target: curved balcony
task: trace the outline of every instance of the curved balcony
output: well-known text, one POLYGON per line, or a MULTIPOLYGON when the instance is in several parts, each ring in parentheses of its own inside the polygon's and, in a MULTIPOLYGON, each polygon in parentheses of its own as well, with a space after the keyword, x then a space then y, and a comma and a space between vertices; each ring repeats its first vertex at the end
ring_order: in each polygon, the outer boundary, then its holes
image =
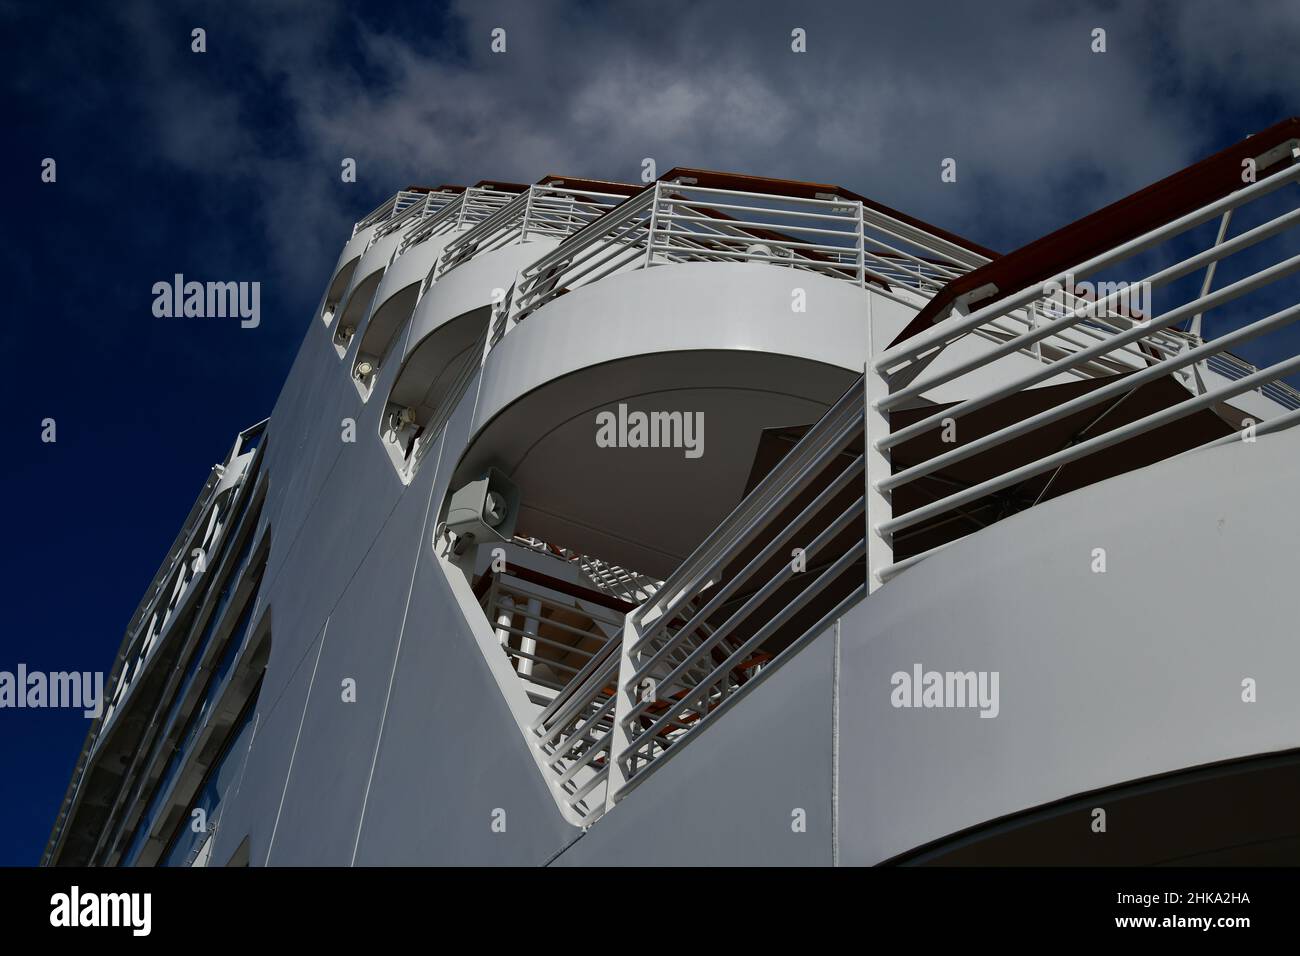
POLYGON ((456 192, 449 186, 428 195, 423 205, 412 208, 379 227, 367 256, 358 269, 363 284, 375 275, 387 276, 387 270, 406 260, 387 284, 375 277, 373 287, 358 286, 356 310, 350 301, 344 317, 354 316, 355 321, 340 323, 333 342, 340 357, 344 357, 357 331, 370 315, 377 314, 393 294, 406 293, 394 309, 386 311, 367 342, 363 340, 365 358, 360 347, 352 370, 355 383, 364 398, 368 398, 379 364, 387 358, 386 350, 418 297, 418 287, 413 298, 409 286, 425 277, 445 246, 458 234, 490 217, 524 187, 495 181, 483 181, 473 187, 456 192), (372 268, 379 271, 367 276, 372 268), (375 262, 368 261, 373 253, 375 262))
POLYGON ((331 325, 336 314, 339 303, 350 286, 352 277, 369 237, 369 230, 364 235, 360 234, 352 238, 345 246, 339 257, 327 288, 319 313, 322 321, 327 327, 331 325))
POLYGON ((750 263, 676 264, 616 276, 558 298, 507 334, 488 356, 479 390, 475 437, 462 459, 453 487, 493 465, 503 468, 521 488, 520 531, 651 574, 667 575, 743 496, 760 459, 770 455, 782 440, 773 430, 815 422, 858 375, 872 295, 854 285, 814 274, 750 263), (628 412, 679 413, 681 447, 602 447, 597 441, 597 413, 606 411, 617 418, 623 405, 628 412), (811 304, 807 314, 791 313, 793 290, 802 289, 811 304), (687 419, 703 428, 687 436, 687 419))
MULTIPOLYGON (((424 299, 404 293, 400 303, 418 304, 403 350, 401 371, 392 387, 381 424, 381 436, 398 471, 409 477, 416 463, 415 440, 425 433, 454 383, 467 378, 471 346, 486 329, 492 306, 503 303, 518 274, 569 236, 596 221, 639 190, 630 184, 549 176, 512 198, 495 189, 465 199, 479 204, 466 210, 465 220, 478 222, 467 230, 423 239, 393 265, 394 271, 404 259, 435 243, 440 252, 426 282, 424 299)), ((367 398, 378 364, 363 340, 353 378, 367 398)), ((374 339, 387 335, 389 344, 404 318, 400 304, 389 314, 377 299, 374 339), (375 326, 384 312, 383 326, 375 326)))
POLYGON ((371 303, 383 276, 401 239, 400 233, 391 233, 383 237, 376 239, 361 257, 353 273, 351 283, 340 306, 340 317, 335 327, 333 343, 340 357, 345 355, 353 337, 369 313, 371 303))
POLYGON ((413 314, 420 296, 421 288, 449 237, 438 237, 415 247, 391 262, 379 282, 372 299, 369 317, 361 326, 361 336, 351 370, 354 383, 364 399, 368 399, 379 369, 392 355, 400 331, 413 314))
POLYGON ((417 305, 401 356, 401 366, 388 397, 385 413, 381 419, 381 437, 396 467, 404 473, 414 461, 412 440, 423 434, 439 409, 466 360, 477 360, 483 333, 490 321, 494 298, 499 302, 520 268, 534 260, 542 249, 555 245, 555 240, 541 240, 485 254, 448 273, 431 285, 417 305))

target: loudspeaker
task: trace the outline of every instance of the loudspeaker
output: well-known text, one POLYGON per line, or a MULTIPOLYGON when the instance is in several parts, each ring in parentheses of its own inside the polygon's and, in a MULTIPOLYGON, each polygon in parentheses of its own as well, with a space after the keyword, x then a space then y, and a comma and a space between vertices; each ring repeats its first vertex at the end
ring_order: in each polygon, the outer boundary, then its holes
POLYGON ((519 505, 519 490, 499 469, 491 468, 482 477, 462 487, 451 495, 445 525, 459 540, 455 551, 460 554, 466 546, 488 540, 507 541, 513 536, 519 505))

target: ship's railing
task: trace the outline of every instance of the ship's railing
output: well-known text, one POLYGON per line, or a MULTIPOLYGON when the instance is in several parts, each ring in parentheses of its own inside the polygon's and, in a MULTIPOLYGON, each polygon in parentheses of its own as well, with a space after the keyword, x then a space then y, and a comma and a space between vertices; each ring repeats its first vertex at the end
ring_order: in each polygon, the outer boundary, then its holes
POLYGON ((586 824, 592 822, 677 747, 728 709, 767 669, 795 652, 865 593, 861 389, 851 389, 806 435, 657 591, 625 617, 621 634, 602 649, 541 714, 534 728, 541 747, 567 789, 563 792, 586 824))
POLYGON ((451 190, 434 190, 426 193, 414 193, 421 198, 408 203, 395 205, 395 212, 376 228, 367 245, 367 249, 384 237, 396 231, 408 228, 416 223, 435 215, 460 197, 462 193, 451 190))
MULTIPOLYGON (((1274 284, 1300 271, 1300 256, 1289 255, 1300 219, 1293 186, 1300 180, 1300 164, 1290 161, 1255 182, 1208 202, 967 314, 954 314, 870 357, 865 376, 869 580, 873 589, 953 539, 894 561, 895 541, 903 533, 970 516, 994 502, 993 521, 1004 515, 1009 495, 1017 498, 1013 511, 1044 501, 1065 467, 1140 435, 1149 435, 1145 447, 1192 447, 1256 436, 1300 421, 1283 377, 1300 370, 1300 355, 1280 337, 1270 339, 1285 357, 1263 369, 1248 371, 1227 350, 1278 330, 1300 319, 1300 290, 1274 284), (1024 313, 1051 299, 1060 286, 1110 274, 1133 258, 1173 263, 1116 286, 1115 291, 1071 308, 1039 310, 1037 321, 1023 321, 1024 313), (1225 385, 1206 390, 1187 388, 1155 404, 1121 405, 1141 387, 1208 362, 1242 372, 1225 385), (1216 409, 1251 390, 1273 399, 1278 413, 1225 435, 1227 424, 1177 426, 1194 413, 1216 409), (1109 380, 1045 409, 1028 401, 1027 392, 1065 372, 1109 380), (1260 316, 1209 342, 1194 336, 1169 336, 1175 326, 1232 303, 1234 320, 1260 316), (1006 340, 956 364, 933 363, 946 347, 966 336, 996 328, 1006 340), (1246 222, 1264 221, 1230 238, 1224 229, 1202 250, 1186 256, 1200 226, 1247 207, 1246 222), (980 371, 1007 355, 1041 350, 1039 365, 999 377, 997 386, 979 385, 980 371), (1162 304, 1147 317, 1121 316, 1110 310, 1138 289, 1151 301, 1159 290, 1162 304), (965 399, 916 416, 916 407, 926 393, 947 384, 965 399), (973 414, 998 403, 1001 409, 1022 407, 1007 425, 994 409, 981 425, 967 425, 973 414), (901 490, 924 491, 925 503, 899 512, 892 503, 901 490), (1077 415, 1065 445, 1039 429, 1077 415), (1213 268, 1232 258, 1235 280, 1212 291, 1213 268), (964 481, 951 467, 980 456, 976 478, 964 481), (934 442, 928 457, 898 452, 908 441, 934 442), (1075 341, 1067 348, 1040 349, 1049 337, 1075 341), (1146 359, 1139 368, 1132 361, 1134 350, 1146 359), (905 423, 890 418, 908 410, 905 423)), ((1104 473, 1116 472, 1115 454, 1090 461, 1104 473)), ((1300 146, 1291 145, 1290 157, 1300 160, 1300 146)))
POLYGON ((560 693, 622 625, 624 614, 614 602, 593 593, 583 600, 582 589, 523 567, 499 572, 488 570, 480 584, 480 601, 502 649, 521 678, 538 687, 560 693))
POLYGON ((489 218, 515 197, 516 192, 491 186, 475 186, 466 189, 434 213, 407 230, 395 251, 395 258, 404 254, 412 248, 433 236, 462 231, 489 218))
POLYGON ((812 198, 660 181, 622 204, 522 271, 501 318, 502 331, 524 319, 553 298, 616 273, 671 263, 696 262, 759 262, 822 274, 864 286, 868 284, 893 296, 902 288, 927 297, 952 279, 987 261, 984 257, 931 238, 919 230, 854 200, 828 193, 812 198))
POLYGON ((116 715, 132 689, 132 657, 138 655, 144 626, 156 624, 166 583, 183 570, 194 581, 194 565, 189 564, 200 529, 206 527, 211 537, 203 542, 204 562, 216 560, 215 545, 224 543, 226 528, 236 526, 245 516, 226 514, 219 528, 210 523, 215 494, 223 479, 238 474, 237 482, 227 490, 231 501, 240 494, 260 453, 269 419, 264 420, 240 432, 222 464, 215 465, 172 547, 131 620, 107 683, 103 712, 89 730, 42 859, 42 865, 48 865, 60 844, 71 810, 87 771, 116 715))
POLYGON ((618 679, 621 640, 615 639, 606 643, 574 678, 567 689, 558 694, 542 712, 533 726, 534 743, 543 757, 543 763, 552 776, 552 786, 559 797, 573 812, 581 826, 589 825, 605 812, 608 799, 615 702, 615 686, 618 679))
POLYGON ((862 415, 861 399, 848 392, 674 573, 653 598, 628 615, 623 631, 623 665, 620 673, 614 738, 613 803, 672 751, 727 710, 766 668, 794 652, 865 593, 862 415))
POLYGON ((638 604, 647 599, 662 586, 662 581, 602 559, 570 549, 553 545, 532 537, 516 535, 512 539, 514 544, 565 563, 575 566, 586 583, 596 589, 631 604, 638 604))
POLYGON ((404 212, 414 205, 423 200, 424 192, 412 190, 400 190, 391 197, 383 202, 370 213, 355 223, 352 233, 353 238, 363 230, 404 212))
POLYGON ((479 224, 447 244, 434 270, 435 279, 476 255, 495 250, 539 236, 562 237, 572 235, 603 216, 626 199, 627 195, 548 185, 534 185, 479 224))
MULTIPOLYGON (((1226 378, 1237 381, 1259 372, 1258 367, 1230 353, 1222 352, 1210 356, 1206 363, 1208 368, 1226 378)), ((1262 395, 1270 400, 1291 410, 1300 409, 1300 391, 1284 381, 1265 382, 1259 390, 1262 395)))

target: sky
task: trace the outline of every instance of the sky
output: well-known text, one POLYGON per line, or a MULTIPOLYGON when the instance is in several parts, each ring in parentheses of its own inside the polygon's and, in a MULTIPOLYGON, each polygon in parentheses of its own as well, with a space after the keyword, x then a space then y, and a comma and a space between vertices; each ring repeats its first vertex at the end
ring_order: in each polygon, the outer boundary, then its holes
MULTIPOLYGON (((547 174, 638 181, 646 157, 661 171, 684 165, 838 184, 1005 253, 1300 110, 1300 3, 1204 0, 1110 3, 969 2, 913 3, 734 0, 494 3, 186 2, 41 3, 0 0, 0 72, 5 86, 3 348, 0 484, 7 502, 0 670, 110 670, 126 625, 209 472, 241 430, 268 415, 351 225, 401 186, 493 180, 532 182, 547 174), (250 329, 235 320, 155 317, 152 286, 179 273, 188 279, 261 282, 261 324, 250 329), (957 183, 940 182, 940 162, 957 158, 957 183), (805 30, 807 53, 791 52, 792 29, 805 30), (342 182, 341 162, 356 160, 357 182, 342 182), (492 30, 505 29, 506 52, 491 52, 492 30), (1106 30, 1106 52, 1091 51, 1093 29, 1106 30), (206 31, 206 52, 192 51, 193 29, 206 31), (42 182, 44 159, 55 159, 56 181, 42 182), (56 442, 41 441, 44 420, 54 419, 56 442)), ((38 862, 88 727, 79 711, 0 710, 0 866, 38 862)))

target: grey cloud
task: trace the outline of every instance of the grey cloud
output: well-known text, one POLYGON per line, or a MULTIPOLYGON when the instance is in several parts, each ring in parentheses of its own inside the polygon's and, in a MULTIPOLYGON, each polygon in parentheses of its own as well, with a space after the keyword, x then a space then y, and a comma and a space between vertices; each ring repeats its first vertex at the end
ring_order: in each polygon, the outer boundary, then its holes
MULTIPOLYGON (((332 258, 339 224, 366 211, 346 191, 321 189, 343 156, 354 156, 373 196, 415 181, 533 180, 548 171, 627 180, 639 175, 641 157, 655 157, 661 171, 679 163, 838 183, 991 245, 1009 248, 1144 185, 1219 146, 1205 113, 1207 88, 1229 96, 1293 98, 1297 91, 1290 60, 1300 29, 1300 15, 1271 4, 1193 2, 1052 9, 1024 0, 1002 4, 684 3, 578 5, 542 1, 525 4, 461 3, 435 21, 436 42, 395 22, 378 31, 338 7, 251 8, 239 40, 254 46, 263 79, 278 83, 291 106, 283 133, 297 150, 272 160, 229 158, 228 173, 258 180, 266 190, 264 225, 291 275, 319 277, 319 262, 301 267, 307 256, 332 258), (494 56, 488 49, 490 31, 498 25, 508 30, 509 53, 494 56), (1108 30, 1109 53, 1093 55, 1087 47, 1093 26, 1108 30), (788 35, 795 25, 808 30, 808 54, 791 54, 788 35), (939 183, 939 160, 958 158, 958 185, 939 183), (343 34, 353 39, 360 58, 337 55, 343 34)), ((235 152, 259 155, 237 105, 226 94, 194 113, 177 113, 174 102, 201 95, 181 84, 158 106, 173 158, 206 170, 227 160, 194 149, 187 127, 218 123, 232 128, 235 152)))

